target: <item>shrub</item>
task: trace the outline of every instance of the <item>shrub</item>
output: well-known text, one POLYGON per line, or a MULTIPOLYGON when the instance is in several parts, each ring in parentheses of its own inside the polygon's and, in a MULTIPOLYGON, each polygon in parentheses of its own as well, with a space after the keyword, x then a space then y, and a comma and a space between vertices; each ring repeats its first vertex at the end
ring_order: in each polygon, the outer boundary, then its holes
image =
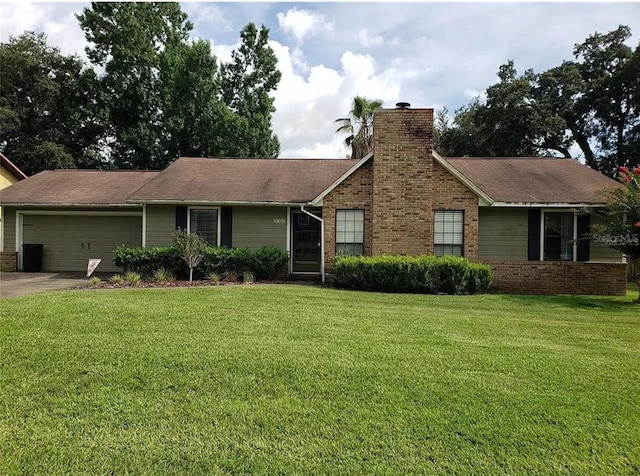
POLYGON ((248 271, 247 271, 243 273, 242 277, 242 281, 246 284, 251 284, 255 282, 254 274, 252 272, 248 271))
POLYGON ((109 282, 116 285, 121 285, 124 283, 124 279, 122 275, 120 274, 115 274, 109 278, 109 282))
POLYGON ((128 247, 124 245, 119 245, 114 252, 114 263, 126 272, 135 272, 143 276, 152 277, 156 269, 163 268, 169 270, 175 275, 187 276, 188 272, 188 268, 182 260, 176 247, 128 247))
POLYGON ((229 271, 224 272, 222 276, 223 281, 230 282, 237 282, 238 280, 238 274, 234 271, 229 270, 229 271))
POLYGON ((173 282, 175 279, 172 273, 164 268, 158 268, 154 273, 153 277, 156 282, 160 283, 164 283, 173 282))
POLYGON ((221 280, 221 278, 219 274, 215 272, 208 274, 208 280, 214 283, 215 284, 219 284, 221 280))
POLYGON ((274 279, 282 269, 289 262, 289 256, 287 252, 278 248, 271 246, 266 246, 260 248, 254 252, 252 259, 252 264, 251 268, 257 280, 274 279))
POLYGON ((127 272, 124 277, 125 282, 131 286, 137 286, 141 280, 141 275, 135 272, 127 272))
POLYGON ((487 291, 491 282, 491 268, 483 264, 471 263, 465 258, 450 256, 440 258, 430 255, 411 257, 386 255, 371 257, 340 257, 335 260, 336 286, 352 289, 374 291, 412 293, 426 293, 467 294, 487 291))
POLYGON ((96 276, 94 276, 88 279, 88 286, 94 288, 94 287, 98 287, 101 283, 102 282, 100 278, 96 276))
MULTIPOLYGON (((204 250, 202 259, 193 272, 193 279, 203 279, 214 273, 221 276, 226 272, 232 272, 239 276, 246 272, 253 272, 255 279, 273 279, 288 261, 288 252, 272 247, 262 247, 253 253, 249 250, 244 248, 221 248, 208 246, 204 250)), ((177 246, 142 248, 144 247, 129 247, 122 245, 115 250, 114 262, 126 272, 135 272, 146 277, 154 277, 156 270, 163 268, 177 277, 184 278, 189 276, 189 269, 177 246)))

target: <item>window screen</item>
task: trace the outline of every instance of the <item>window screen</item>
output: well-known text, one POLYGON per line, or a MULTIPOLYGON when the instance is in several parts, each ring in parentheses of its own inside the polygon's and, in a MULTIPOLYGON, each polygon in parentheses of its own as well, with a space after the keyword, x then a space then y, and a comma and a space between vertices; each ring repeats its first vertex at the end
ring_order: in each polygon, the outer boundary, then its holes
POLYGON ((436 210, 434 220, 434 255, 439 256, 448 255, 463 256, 463 234, 464 212, 460 210, 436 210))
POLYGON ((364 251, 363 243, 364 239, 364 210, 336 210, 336 254, 341 255, 363 255, 364 251))

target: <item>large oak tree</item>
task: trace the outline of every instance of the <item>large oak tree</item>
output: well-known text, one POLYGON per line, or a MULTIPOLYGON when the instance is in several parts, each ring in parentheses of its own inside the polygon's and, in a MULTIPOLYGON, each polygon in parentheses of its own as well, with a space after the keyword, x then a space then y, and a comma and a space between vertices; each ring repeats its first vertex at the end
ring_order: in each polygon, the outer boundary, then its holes
POLYGON ((475 100, 457 111, 453 125, 437 122, 439 151, 445 155, 460 156, 558 155, 569 157, 572 146, 578 146, 588 166, 614 177, 620 166, 636 166, 640 162, 640 46, 633 48, 627 45, 631 32, 627 26, 621 26, 615 30, 605 34, 595 33, 574 48, 574 59, 537 75, 530 69, 519 75, 511 60, 501 67, 498 74, 500 81, 486 89, 486 101, 475 100))

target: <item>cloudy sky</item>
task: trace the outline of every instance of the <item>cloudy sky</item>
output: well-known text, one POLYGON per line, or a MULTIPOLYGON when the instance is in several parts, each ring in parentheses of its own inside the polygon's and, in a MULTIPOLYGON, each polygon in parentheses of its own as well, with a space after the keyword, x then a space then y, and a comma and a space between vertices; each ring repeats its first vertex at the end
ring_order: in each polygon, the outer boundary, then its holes
MULTIPOLYGON (((501 64, 512 58, 520 72, 530 68, 540 72, 572 58, 573 46, 594 32, 607 32, 622 24, 628 25, 634 33, 629 45, 637 46, 640 36, 640 3, 473 3, 228 3, 184 2, 180 5, 194 24, 193 36, 209 40, 218 59, 228 60, 232 49, 238 45, 240 30, 249 22, 266 25, 270 30, 271 45, 278 57, 282 78, 275 96, 274 128, 281 141, 281 157, 345 157, 342 138, 335 135, 335 119, 347 113, 354 95, 383 100, 385 107, 393 107, 397 101, 408 101, 415 107, 448 107, 451 113, 497 81, 496 72, 501 64)), ((65 53, 84 55, 85 40, 75 17, 88 3, 19 2, 0 4, 0 38, 4 43, 8 37, 30 29, 47 33, 50 45, 57 46, 65 53)))

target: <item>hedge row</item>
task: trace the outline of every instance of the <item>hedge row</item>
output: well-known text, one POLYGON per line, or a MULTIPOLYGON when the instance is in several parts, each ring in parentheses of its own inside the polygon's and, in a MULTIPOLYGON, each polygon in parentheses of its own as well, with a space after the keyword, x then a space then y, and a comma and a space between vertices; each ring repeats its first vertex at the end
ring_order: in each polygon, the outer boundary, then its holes
POLYGON ((491 268, 487 265, 470 262, 465 258, 451 256, 439 257, 428 255, 414 257, 381 255, 373 257, 360 257, 348 256, 335 258, 335 282, 337 287, 359 290, 388 292, 434 294, 442 293, 451 294, 471 294, 487 291, 491 283, 491 268))
MULTIPOLYGON (((243 248, 228 248, 208 247, 201 262, 194 270, 194 279, 203 279, 214 273, 221 275, 230 272, 240 275, 245 272, 252 272, 256 280, 274 279, 288 262, 288 253, 275 247, 263 247, 253 252, 243 248)), ((114 263, 126 272, 136 272, 147 277, 152 276, 157 269, 164 268, 180 278, 188 277, 189 271, 176 246, 160 247, 130 247, 122 245, 115 250, 114 257, 114 263)))

